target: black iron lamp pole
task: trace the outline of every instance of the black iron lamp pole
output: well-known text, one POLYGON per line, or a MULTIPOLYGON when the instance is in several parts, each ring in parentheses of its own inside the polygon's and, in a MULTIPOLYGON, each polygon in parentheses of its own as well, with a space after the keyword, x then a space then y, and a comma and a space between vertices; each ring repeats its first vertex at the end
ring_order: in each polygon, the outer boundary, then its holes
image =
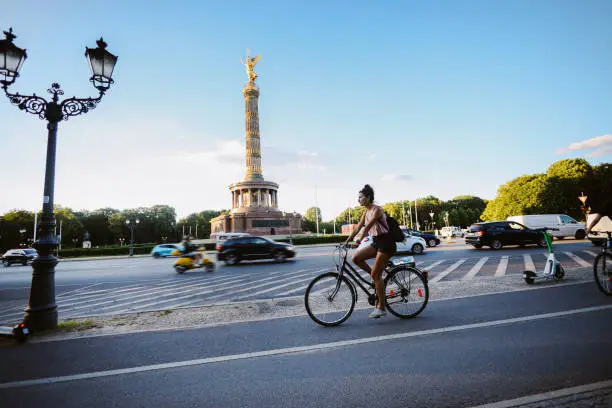
POLYGON ((133 219, 129 220, 129 218, 126 222, 130 229, 130 241, 129 256, 131 257, 133 256, 134 240, 134 230, 135 226, 141 221, 138 219, 133 219))
POLYGON ((117 58, 105 49, 107 44, 101 39, 97 41, 97 49, 86 48, 85 54, 89 61, 92 73, 90 80, 99 92, 98 98, 78 98, 74 97, 59 101, 59 96, 65 94, 58 83, 53 83, 47 91, 52 95, 51 102, 36 95, 23 95, 8 92, 8 88, 19 75, 19 70, 27 57, 26 50, 19 48, 12 43, 16 37, 11 30, 4 32, 6 38, 0 41, 0 83, 11 103, 20 109, 32 114, 38 115, 40 119, 47 120, 48 137, 42 215, 40 238, 33 245, 40 255, 32 262, 33 272, 29 301, 26 309, 23 324, 32 331, 57 328, 57 306, 55 302, 55 284, 54 279, 55 267, 58 262, 56 256, 58 245, 58 238, 55 233, 56 222, 53 210, 54 200, 54 184, 57 130, 59 122, 84 113, 95 108, 113 82, 111 78, 117 58))

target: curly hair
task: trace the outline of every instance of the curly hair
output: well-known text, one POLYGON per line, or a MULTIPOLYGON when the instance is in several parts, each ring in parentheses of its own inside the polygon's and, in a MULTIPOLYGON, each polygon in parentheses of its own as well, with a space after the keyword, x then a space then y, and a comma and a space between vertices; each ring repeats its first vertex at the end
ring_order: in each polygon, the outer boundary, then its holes
POLYGON ((368 184, 366 184, 359 192, 365 196, 365 197, 369 198, 371 202, 374 202, 374 191, 372 187, 368 184))

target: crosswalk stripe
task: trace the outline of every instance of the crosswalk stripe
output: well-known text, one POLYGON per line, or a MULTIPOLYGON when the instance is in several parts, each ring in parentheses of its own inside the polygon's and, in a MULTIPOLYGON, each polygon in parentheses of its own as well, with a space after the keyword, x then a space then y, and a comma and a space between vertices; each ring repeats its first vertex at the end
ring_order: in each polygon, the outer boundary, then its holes
POLYGON ((534 271, 535 273, 536 269, 532 258, 529 254, 523 254, 524 263, 525 267, 525 270, 530 271, 534 271))
MULTIPOLYGON (((136 306, 132 306, 136 303, 145 302, 143 301, 152 300, 151 298, 144 299, 138 302, 130 303, 126 305, 131 310, 139 310, 149 308, 153 306, 157 306, 168 303, 174 303, 170 306, 174 307, 178 307, 178 305, 174 304, 177 301, 205 295, 211 293, 217 292, 219 288, 206 290, 202 291, 198 291, 199 287, 194 290, 192 289, 180 292, 181 293, 187 293, 186 295, 177 297, 173 297, 136 306)), ((225 284, 231 285, 232 283, 242 281, 239 278, 232 282, 225 282, 225 284)), ((112 308, 111 306, 106 308, 102 308, 101 310, 112 308)), ((208 289, 205 287, 201 289, 208 289)))
MULTIPOLYGON (((270 288, 253 293, 243 297, 240 299, 247 299, 261 294, 270 292, 288 286, 293 285, 297 283, 307 281, 311 281, 312 277, 310 275, 309 277, 295 281, 294 281, 271 288, 270 288)), ((285 295, 289 292, 283 292, 283 295, 285 295)), ((305 290, 306 285, 305 287, 304 285, 303 289, 305 290)), ((302 288, 301 286, 300 289, 302 289, 302 288)))
POLYGON ((478 261, 462 279, 462 280, 466 280, 473 279, 477 273, 478 273, 489 258, 487 257, 483 257, 478 261))
POLYGON ((502 256, 498 265, 494 276, 504 276, 507 269, 508 264, 509 256, 502 256))
POLYGON ((437 261, 428 266, 424 266, 422 269, 430 270, 437 266, 438 265, 444 262, 444 260, 439 260, 441 261, 437 261))
POLYGON ((594 257, 596 257, 598 254, 592 251, 588 250, 584 250, 581 252, 583 252, 590 255, 594 257))
POLYGON ((570 252, 565 252, 564 250, 563 254, 564 254, 572 259, 581 266, 584 267, 588 267, 592 265, 586 261, 578 256, 570 252))
MULTIPOLYGON (((71 311, 98 306, 106 305, 114 303, 113 308, 119 307, 122 301, 127 300, 127 304, 131 304, 140 302, 143 300, 134 302, 134 299, 146 297, 145 301, 149 299, 151 296, 155 296, 159 297, 160 294, 164 294, 171 295, 177 292, 169 291, 176 289, 174 286, 170 288, 166 288, 162 291, 154 289, 151 290, 138 292, 139 294, 134 295, 130 294, 117 297, 106 297, 107 300, 100 302, 92 304, 81 306, 77 306, 68 310, 71 311)), ((200 287, 208 285, 208 283, 202 283, 198 285, 192 285, 188 290, 193 290, 200 287)), ((219 286, 227 284, 232 284, 229 282, 225 282, 219 285, 212 285, 215 286, 219 286)))
POLYGON ((464 258, 459 260, 442 272, 431 279, 429 279, 429 282, 434 283, 439 281, 448 275, 453 271, 456 269, 468 259, 464 258))
MULTIPOLYGON (((270 283, 266 282, 258 285, 252 285, 253 282, 249 282, 247 285, 248 287, 243 289, 237 290, 232 290, 236 287, 232 288, 231 295, 233 295, 237 293, 241 293, 253 289, 269 285, 270 283)), ((283 279, 277 279, 277 276, 270 278, 262 279, 257 282, 268 281, 273 279, 277 282, 283 282, 288 280, 295 279, 296 276, 292 275, 301 274, 306 270, 301 270, 295 273, 291 273, 292 276, 283 279)), ((228 295, 226 292, 221 294, 209 297, 209 299, 214 299, 228 295)), ((239 285, 237 287, 246 286, 244 285, 239 285)), ((289 274, 284 274, 285 276, 289 274)))

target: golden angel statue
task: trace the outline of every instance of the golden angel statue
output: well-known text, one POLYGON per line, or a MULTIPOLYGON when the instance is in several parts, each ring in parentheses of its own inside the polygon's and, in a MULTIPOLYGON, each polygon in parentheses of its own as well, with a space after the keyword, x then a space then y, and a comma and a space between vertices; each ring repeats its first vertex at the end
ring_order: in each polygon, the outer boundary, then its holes
POLYGON ((249 81, 253 82, 259 76, 254 72, 254 68, 261 57, 261 55, 251 58, 249 55, 249 50, 247 50, 247 55, 245 60, 243 61, 241 57, 241 61, 244 66, 245 65, 248 77, 249 77, 249 81))

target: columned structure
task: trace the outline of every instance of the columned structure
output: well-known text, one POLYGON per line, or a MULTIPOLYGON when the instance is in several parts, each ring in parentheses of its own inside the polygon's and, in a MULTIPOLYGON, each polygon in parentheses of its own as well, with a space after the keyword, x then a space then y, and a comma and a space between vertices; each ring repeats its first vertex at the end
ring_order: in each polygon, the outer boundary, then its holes
POLYGON ((264 179, 262 169, 258 108, 259 89, 255 83, 257 76, 253 69, 260 57, 250 58, 247 54, 246 64, 249 81, 242 90, 245 103, 245 133, 246 155, 246 171, 245 180, 230 184, 231 200, 232 206, 230 213, 219 216, 211 220, 211 238, 222 232, 246 232, 256 235, 281 234, 293 234, 301 232, 301 217, 294 213, 286 213, 279 210, 278 190, 279 184, 264 179))

